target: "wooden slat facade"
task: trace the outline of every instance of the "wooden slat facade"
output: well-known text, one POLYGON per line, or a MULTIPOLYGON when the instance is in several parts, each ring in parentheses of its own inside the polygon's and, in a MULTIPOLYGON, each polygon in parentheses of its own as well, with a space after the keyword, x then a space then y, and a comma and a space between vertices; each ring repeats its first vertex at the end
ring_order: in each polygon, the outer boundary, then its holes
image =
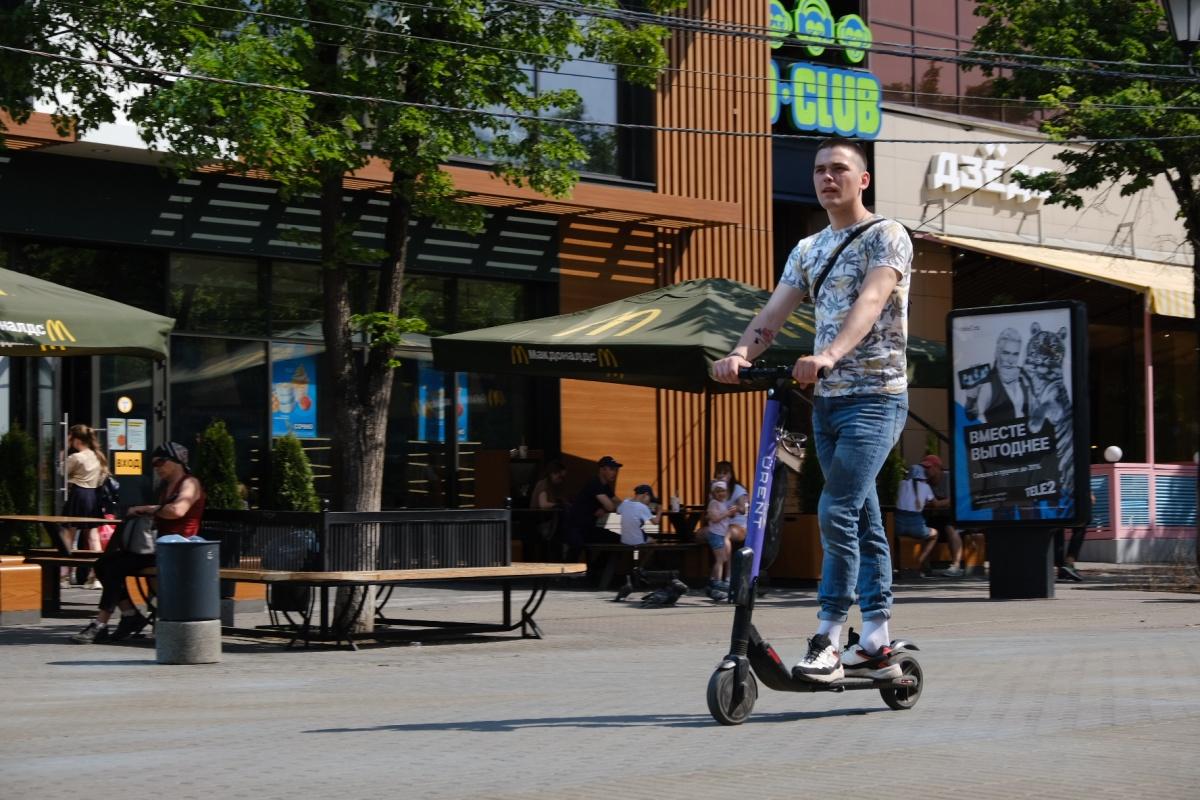
MULTIPOLYGON (((772 286, 771 139, 758 138, 659 132, 656 139, 657 189, 661 194, 737 204, 739 220, 733 225, 687 231, 659 229, 655 238, 656 271, 641 271, 642 252, 627 260, 632 244, 645 238, 613 229, 608 260, 579 259, 580 245, 564 243, 560 256, 560 311, 568 312, 636 294, 653 285, 632 278, 654 274, 657 286, 700 277, 725 276, 763 287, 772 286)), ((564 454, 590 461, 609 453, 624 463, 617 491, 623 494, 642 481, 651 482, 662 497, 677 493, 686 502, 703 502, 713 461, 724 458, 733 461, 743 483, 749 483, 762 409, 762 394, 715 396, 625 387, 592 382, 562 381, 562 437, 564 454)), ((681 69, 664 74, 656 99, 659 126, 766 133, 770 132, 761 79, 768 72, 769 50, 765 43, 746 38, 677 31, 670 44, 672 66, 681 69)), ((696 0, 682 16, 697 20, 766 26, 768 5, 760 0, 724 0, 721 4, 696 0)))

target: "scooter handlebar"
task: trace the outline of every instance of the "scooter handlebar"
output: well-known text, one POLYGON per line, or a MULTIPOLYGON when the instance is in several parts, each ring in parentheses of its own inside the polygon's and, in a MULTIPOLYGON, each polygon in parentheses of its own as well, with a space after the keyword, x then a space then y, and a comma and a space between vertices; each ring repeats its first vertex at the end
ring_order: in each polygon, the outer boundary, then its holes
MULTIPOLYGON (((789 378, 792 373, 792 367, 783 365, 767 366, 763 365, 740 368, 737 376, 744 382, 761 381, 771 381, 789 378)), ((829 367, 822 367, 818 374, 819 378, 827 378, 830 373, 829 367)))

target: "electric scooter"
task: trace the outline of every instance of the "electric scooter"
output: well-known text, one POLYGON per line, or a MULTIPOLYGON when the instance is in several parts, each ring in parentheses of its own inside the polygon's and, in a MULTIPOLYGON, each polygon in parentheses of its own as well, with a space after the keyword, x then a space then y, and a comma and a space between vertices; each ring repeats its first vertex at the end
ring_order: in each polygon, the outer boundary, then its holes
MULTIPOLYGON (((795 448, 805 437, 787 432, 786 428, 792 395, 797 394, 792 385, 790 367, 757 367, 744 368, 738 373, 743 381, 770 381, 751 496, 751 504, 745 545, 732 555, 729 602, 736 606, 729 652, 718 665, 709 682, 707 693, 708 708, 715 720, 726 725, 742 724, 750 715, 758 695, 758 680, 772 690, 799 692, 841 692, 849 690, 877 689, 890 709, 902 710, 914 707, 923 689, 923 672, 915 653, 917 645, 901 640, 892 640, 893 660, 901 666, 901 675, 893 679, 877 680, 853 677, 824 683, 794 677, 781 658, 755 628, 752 619, 760 568, 769 567, 778 550, 788 467, 776 461, 779 444, 795 448)), ((850 629, 850 644, 857 643, 857 635, 850 629)), ((801 468, 819 468, 812 464, 801 468)))

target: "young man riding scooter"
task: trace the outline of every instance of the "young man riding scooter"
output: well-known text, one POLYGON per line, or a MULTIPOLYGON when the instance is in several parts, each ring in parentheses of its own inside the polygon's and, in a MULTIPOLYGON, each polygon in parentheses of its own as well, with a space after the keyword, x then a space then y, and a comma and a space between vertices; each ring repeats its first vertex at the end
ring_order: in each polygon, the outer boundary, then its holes
POLYGON ((890 659, 888 622, 892 605, 890 553, 876 491, 876 477, 905 425, 908 409, 905 351, 912 254, 911 238, 901 224, 872 214, 862 202, 870 180, 865 152, 857 142, 833 137, 822 142, 816 152, 813 177, 816 193, 831 223, 825 229, 800 241, 789 256, 782 278, 766 306, 752 321, 730 354, 713 365, 714 379, 727 383, 739 383, 738 371, 767 350, 787 318, 806 296, 812 297, 817 321, 813 355, 797 359, 791 375, 801 385, 815 384, 813 430, 818 459, 826 480, 818 511, 824 555, 819 600, 818 627, 803 658, 793 669, 793 677, 824 683, 842 679, 844 675, 877 679, 899 678, 902 669, 890 659), (851 605, 858 601, 864 626, 858 643, 841 651, 840 638, 851 605))

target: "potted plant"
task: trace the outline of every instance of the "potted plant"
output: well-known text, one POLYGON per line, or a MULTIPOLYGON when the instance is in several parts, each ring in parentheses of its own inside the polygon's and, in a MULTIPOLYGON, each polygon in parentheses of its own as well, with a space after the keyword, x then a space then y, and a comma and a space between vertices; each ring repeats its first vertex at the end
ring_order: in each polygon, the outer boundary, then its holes
POLYGON ((200 436, 192 470, 204 486, 207 497, 207 507, 214 509, 243 509, 243 500, 236 472, 236 460, 234 440, 223 420, 213 420, 200 436))
MULTIPOLYGON (((33 438, 18 425, 14 425, 0 439, 0 514, 36 514, 36 447, 33 438)), ((13 554, 22 553, 41 542, 40 527, 26 523, 2 523, 0 527, 0 552, 13 554)))
POLYGON ((298 439, 289 432, 286 436, 275 438, 272 448, 270 496, 269 507, 275 510, 316 512, 320 510, 320 503, 315 489, 311 464, 298 439))

